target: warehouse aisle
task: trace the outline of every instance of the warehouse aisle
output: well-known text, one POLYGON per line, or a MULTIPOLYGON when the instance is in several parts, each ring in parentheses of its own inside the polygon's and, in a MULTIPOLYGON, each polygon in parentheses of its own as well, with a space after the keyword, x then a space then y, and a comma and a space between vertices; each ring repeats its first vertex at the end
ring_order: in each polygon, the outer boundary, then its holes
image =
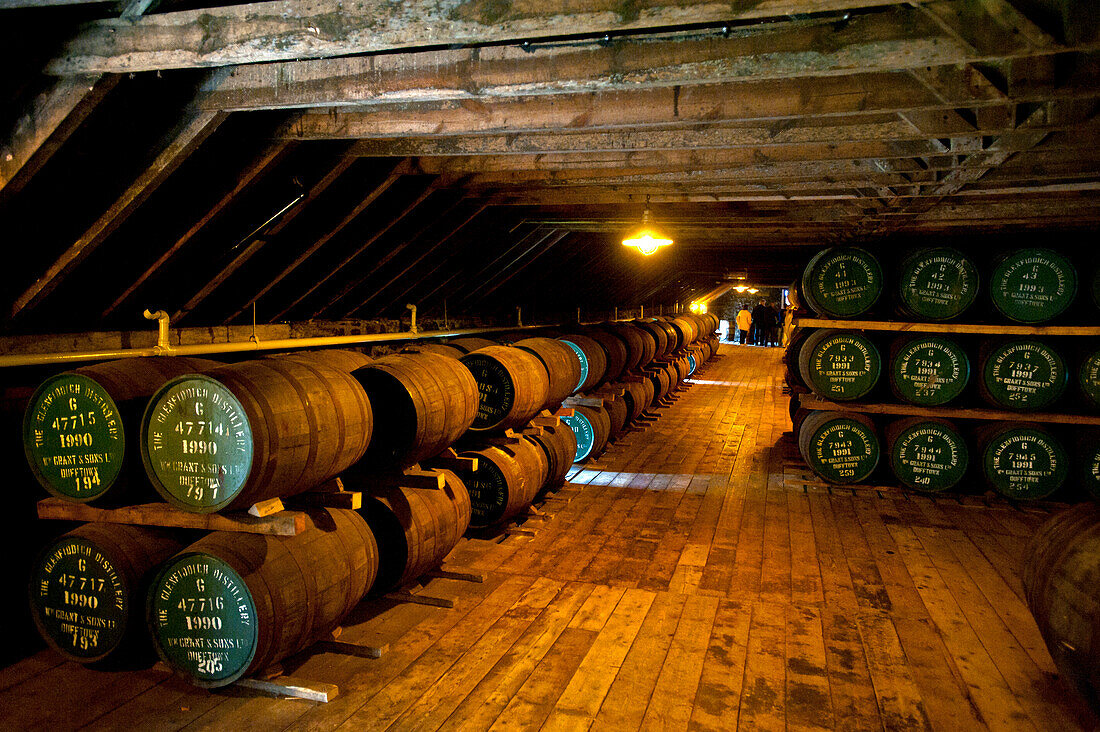
POLYGON ((283 662, 285 674, 340 686, 339 697, 327 704, 265 698, 236 688, 209 694, 157 670, 111 674, 87 670, 45 652, 0 672, 0 725, 6 728, 197 729, 587 729, 1051 729, 1088 728, 1097 723, 1079 703, 1065 704, 1066 695, 1022 598, 1017 566, 1029 536, 1051 508, 1018 509, 1007 502, 976 497, 931 499, 891 489, 828 489, 801 468, 791 434, 777 350, 724 346, 721 353, 656 421, 626 435, 546 500, 522 526, 493 539, 467 539, 452 553, 447 566, 486 574, 484 583, 435 578, 417 592, 455 600, 453 609, 370 600, 359 607, 338 641, 386 647, 380 660, 324 651, 283 662))

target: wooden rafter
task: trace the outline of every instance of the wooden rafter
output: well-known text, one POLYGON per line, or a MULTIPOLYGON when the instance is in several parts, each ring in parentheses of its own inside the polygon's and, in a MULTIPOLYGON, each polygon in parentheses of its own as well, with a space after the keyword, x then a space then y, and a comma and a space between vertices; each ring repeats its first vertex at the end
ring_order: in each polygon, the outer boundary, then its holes
POLYGON ((305 58, 320 58, 422 47, 494 43, 554 37, 679 27, 685 24, 722 23, 814 13, 827 13, 899 4, 896 0, 766 0, 740 6, 706 0, 684 0, 647 3, 644 8, 611 0, 581 0, 569 3, 568 12, 557 6, 525 0, 504 4, 483 0, 411 0, 400 3, 349 3, 338 0, 316 0, 307 4, 282 0, 159 14, 132 23, 107 19, 88 24, 47 67, 50 73, 128 72, 175 68, 203 67, 305 58))
POLYGON ((16 299, 11 307, 9 318, 15 318, 35 306, 56 289, 63 279, 89 255, 138 208, 221 123, 226 117, 225 113, 196 111, 184 118, 168 136, 160 153, 148 167, 76 242, 69 246, 41 277, 16 299))
POLYGON ((256 180, 261 177, 279 162, 291 146, 281 140, 277 140, 266 148, 239 176, 234 187, 225 194, 163 253, 119 296, 101 313, 101 318, 106 318, 121 306, 139 288, 154 274, 167 263, 256 180))
POLYGON ((261 232, 253 239, 223 267, 172 316, 172 320, 177 322, 185 317, 213 292, 228 280, 228 278, 263 248, 324 193, 355 162, 354 158, 345 156, 339 159, 335 165, 315 184, 304 194, 299 202, 280 216, 273 225, 261 232))

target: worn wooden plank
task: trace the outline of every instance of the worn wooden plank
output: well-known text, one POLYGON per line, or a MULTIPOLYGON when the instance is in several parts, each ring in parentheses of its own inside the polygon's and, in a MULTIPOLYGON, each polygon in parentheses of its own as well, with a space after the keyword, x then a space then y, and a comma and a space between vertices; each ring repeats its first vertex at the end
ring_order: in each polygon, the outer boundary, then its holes
POLYGON ((39 518, 75 521, 99 521, 113 523, 213 530, 219 530, 291 536, 305 530, 305 514, 298 511, 284 511, 264 517, 255 517, 245 513, 217 514, 197 514, 181 510, 164 503, 141 504, 110 509, 99 508, 86 504, 77 504, 54 498, 40 500, 37 506, 39 518))

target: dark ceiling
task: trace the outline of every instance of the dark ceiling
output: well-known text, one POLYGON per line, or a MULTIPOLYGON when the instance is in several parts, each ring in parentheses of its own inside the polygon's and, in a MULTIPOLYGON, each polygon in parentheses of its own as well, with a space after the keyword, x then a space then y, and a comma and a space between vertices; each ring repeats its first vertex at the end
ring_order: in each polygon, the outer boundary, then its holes
POLYGON ((889 255, 924 242, 951 243, 983 251, 1035 239, 1091 248, 1100 214, 1096 4, 997 0, 912 3, 805 0, 721 6, 695 2, 569 3, 570 14, 555 15, 533 3, 443 2, 450 14, 440 21, 418 0, 361 19, 354 8, 321 15, 329 0, 303 4, 302 17, 264 16, 296 3, 41 3, 37 9, 5 9, 28 3, 0 0, 1 92, 0 213, 9 265, 1 273, 6 333, 144 327, 142 309, 165 309, 180 325, 214 325, 258 321, 393 317, 415 302, 422 311, 551 313, 682 302, 737 271, 764 285, 790 282, 809 252, 827 243, 862 243, 889 255), (647 197, 657 222, 677 243, 645 259, 618 243, 639 222, 647 197))

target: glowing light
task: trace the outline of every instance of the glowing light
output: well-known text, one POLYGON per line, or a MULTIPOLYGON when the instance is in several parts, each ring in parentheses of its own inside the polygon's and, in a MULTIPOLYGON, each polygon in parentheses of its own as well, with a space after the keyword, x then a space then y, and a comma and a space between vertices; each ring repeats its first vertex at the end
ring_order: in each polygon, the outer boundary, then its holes
POLYGON ((707 311, 707 304, 700 302, 692 302, 689 307, 691 312, 699 314, 705 314, 707 311))
POLYGON ((751 294, 756 294, 759 290, 755 288, 749 288, 748 291, 751 294))
POLYGON ((739 285, 732 288, 735 289, 735 290, 740 293, 744 293, 747 289, 748 291, 748 286, 744 285, 739 285))
POLYGON ((646 197, 646 207, 643 212, 641 229, 632 236, 625 238, 622 242, 624 246, 636 247, 643 255, 648 256, 657 251, 660 247, 672 245, 673 240, 664 236, 654 227, 651 213, 648 207, 650 197, 646 197))

